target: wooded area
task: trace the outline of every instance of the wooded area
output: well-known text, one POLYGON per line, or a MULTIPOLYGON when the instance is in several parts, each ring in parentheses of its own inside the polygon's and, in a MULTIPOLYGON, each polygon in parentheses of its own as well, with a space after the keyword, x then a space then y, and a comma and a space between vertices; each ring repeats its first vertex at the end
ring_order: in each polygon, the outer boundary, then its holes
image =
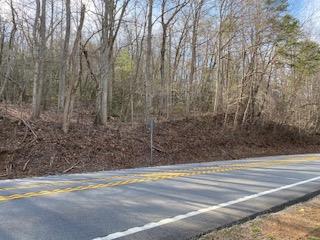
POLYGON ((32 107, 32 119, 37 120, 46 109, 56 109, 61 119, 61 125, 65 133, 69 131, 75 109, 79 112, 88 110, 92 115, 92 124, 107 125, 110 119, 119 119, 124 122, 144 122, 151 118, 166 119, 195 116, 206 113, 223 116, 225 124, 231 120, 234 130, 243 126, 271 120, 283 125, 290 125, 313 132, 320 131, 320 75, 318 71, 320 64, 320 46, 303 32, 300 22, 287 12, 288 4, 286 0, 119 0, 35 0, 31 1, 19 0, 1 0, 0 33, 0 98, 2 105, 11 104, 32 107))

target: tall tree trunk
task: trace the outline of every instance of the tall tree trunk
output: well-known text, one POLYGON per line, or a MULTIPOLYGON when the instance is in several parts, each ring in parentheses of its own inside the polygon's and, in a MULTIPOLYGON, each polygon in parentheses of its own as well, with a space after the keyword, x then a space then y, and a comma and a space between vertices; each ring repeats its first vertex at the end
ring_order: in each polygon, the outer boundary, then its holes
POLYGON ((113 53, 114 55, 113 51, 112 51, 109 62, 110 62, 110 76, 108 83, 108 96, 107 94, 108 100, 107 99, 108 108, 107 106, 108 112, 108 117, 111 117, 113 113, 113 90, 115 78, 115 68, 114 70, 115 65, 114 58, 113 53))
MULTIPOLYGON (((14 62, 15 58, 14 49, 15 36, 17 29, 17 27, 15 19, 15 11, 13 7, 13 3, 12 0, 10 2, 11 11, 12 15, 12 29, 10 34, 8 50, 7 64, 3 83, 0 89, 0 101, 3 95, 8 81, 12 72, 14 62)), ((1 44, 1 47, 2 49, 4 40, 1 44)), ((1 66, 1 61, 0 63, 0 68, 1 66)), ((4 32, 3 35, 4 37, 4 32)))
POLYGON ((96 123, 98 124, 105 125, 107 124, 108 116, 108 89, 109 83, 108 83, 112 77, 111 67, 111 63, 112 55, 111 50, 108 46, 104 46, 101 52, 100 57, 100 87, 99 92, 97 96, 98 109, 97 110, 96 123))
MULTIPOLYGON (((171 22, 172 22, 181 9, 187 4, 187 1, 182 2, 178 1, 176 6, 168 10, 167 9, 166 4, 167 6, 167 0, 162 0, 161 7, 161 15, 162 37, 161 45, 160 58, 160 86, 161 84, 160 93, 160 102, 159 111, 161 115, 164 115, 166 108, 167 110, 168 104, 168 74, 166 74, 165 68, 166 48, 167 36, 167 32, 171 22), (166 17, 167 14, 172 11, 174 12, 170 15, 171 16, 166 17)), ((169 69, 167 69, 167 73, 168 72, 172 71, 169 69)), ((168 111, 167 114, 168 116, 168 111)))
POLYGON ((223 109, 223 90, 222 85, 223 87, 222 72, 221 66, 222 67, 221 61, 222 63, 221 54, 222 56, 221 51, 222 51, 221 47, 222 43, 221 45, 222 38, 221 40, 221 34, 219 30, 218 44, 217 55, 217 73, 215 90, 214 107, 214 112, 215 114, 219 114, 222 113, 223 109))
POLYGON ((219 13, 219 26, 218 37, 217 58, 217 69, 216 84, 215 88, 214 109, 214 114, 219 114, 223 112, 223 81, 222 60, 222 50, 223 52, 222 45, 222 25, 224 20, 223 13, 225 6, 225 4, 226 0, 221 0, 220 4, 219 13))
POLYGON ((65 5, 66 3, 66 23, 65 36, 61 57, 60 64, 61 62, 60 69, 59 87, 58 100, 58 110, 62 109, 64 105, 65 89, 65 84, 67 72, 67 65, 69 53, 70 32, 71 28, 71 12, 70 1, 72 0, 66 0, 65 5))
POLYGON ((3 57, 4 42, 5 40, 5 26, 3 22, 3 28, 2 26, 1 18, 0 20, 0 25, 1 23, 0 27, 2 27, 2 29, 0 29, 0 35, 1 33, 0 42, 0 66, 1 68, 3 57))
POLYGON ((74 43, 71 55, 70 56, 70 63, 71 75, 68 84, 67 93, 65 97, 64 111, 63 118, 63 130, 66 134, 69 130, 69 127, 72 113, 73 109, 75 94, 76 92, 82 76, 82 52, 80 48, 81 48, 81 36, 84 22, 85 14, 85 5, 82 5, 81 9, 81 13, 79 25, 77 29, 76 37, 74 43))
POLYGON ((113 6, 110 0, 104 0, 104 16, 102 22, 101 50, 100 53, 100 88, 97 95, 97 111, 96 122, 97 124, 106 125, 108 117, 108 85, 109 87, 108 81, 110 81, 111 74, 110 70, 111 60, 111 51, 109 39, 110 31, 112 20, 110 16, 113 16, 113 6))
POLYGON ((37 0, 37 16, 40 12, 40 6, 41 4, 40 26, 38 31, 39 33, 39 41, 37 35, 37 29, 38 19, 36 15, 35 27, 34 25, 35 39, 34 38, 35 43, 35 47, 36 51, 35 58, 35 69, 33 87, 32 111, 31 119, 36 119, 40 117, 41 108, 42 94, 43 84, 45 76, 45 72, 44 70, 45 66, 46 48, 46 0, 42 0, 40 5, 40 0, 37 0))
POLYGON ((233 128, 235 131, 238 127, 240 115, 241 108, 242 106, 242 102, 244 87, 244 83, 246 76, 245 72, 246 66, 246 54, 245 43, 244 34, 243 34, 242 53, 242 76, 240 82, 240 90, 239 95, 237 99, 237 103, 236 110, 234 118, 233 128))
POLYGON ((188 116, 190 115, 191 101, 194 77, 196 69, 197 40, 198 38, 198 26, 200 18, 202 6, 205 0, 201 0, 197 5, 196 3, 195 9, 193 25, 192 34, 192 44, 191 42, 192 54, 191 59, 190 70, 189 79, 187 88, 186 105, 186 115, 188 116))
POLYGON ((165 106, 165 99, 166 91, 165 89, 166 85, 165 66, 166 45, 167 35, 167 29, 168 25, 162 20, 162 32, 163 30, 162 37, 161 47, 160 56, 160 86, 161 84, 160 91, 160 107, 159 105, 160 110, 160 114, 163 115, 165 106))
POLYGON ((168 58, 168 79, 166 87, 166 115, 167 119, 169 119, 171 110, 172 102, 172 85, 173 81, 172 70, 172 32, 170 27, 169 34, 169 44, 168 49, 169 47, 168 58))
POLYGON ((54 53, 54 33, 53 35, 54 29, 54 18, 55 6, 55 2, 54 0, 50 0, 50 24, 48 30, 50 34, 49 48, 48 48, 47 52, 46 61, 50 63, 49 64, 47 68, 45 70, 45 75, 47 76, 46 81, 47 79, 45 86, 44 84, 43 94, 42 109, 45 110, 47 109, 48 105, 50 105, 51 94, 52 94, 51 90, 52 86, 51 85, 55 79, 55 75, 54 71, 55 65, 54 67, 53 59, 55 58, 54 53), (50 77, 49 74, 46 73, 51 73, 50 77))
POLYGON ((147 122, 150 117, 152 110, 152 95, 151 88, 153 80, 152 81, 151 67, 152 63, 151 59, 152 49, 152 26, 153 4, 153 0, 148 0, 148 12, 147 41, 146 53, 145 72, 145 119, 147 122))
POLYGON ((113 92, 109 92, 109 87, 112 87, 110 81, 113 81, 114 51, 114 44, 127 7, 130 0, 126 0, 122 2, 121 10, 118 19, 115 18, 118 15, 117 6, 118 1, 110 0, 104 0, 104 15, 102 21, 102 29, 100 57, 100 77, 99 88, 97 93, 96 106, 96 118, 95 120, 96 124, 107 125, 108 115, 108 95, 113 92))

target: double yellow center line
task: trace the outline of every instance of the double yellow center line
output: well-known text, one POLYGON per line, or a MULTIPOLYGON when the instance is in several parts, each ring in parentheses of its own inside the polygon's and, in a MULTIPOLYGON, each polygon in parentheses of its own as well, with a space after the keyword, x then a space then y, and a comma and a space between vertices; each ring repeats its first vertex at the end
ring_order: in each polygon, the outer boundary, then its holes
POLYGON ((254 162, 234 164, 219 166, 201 167, 185 169, 155 172, 151 172, 135 174, 114 176, 102 178, 85 179, 66 181, 44 183, 32 184, 23 186, 0 188, 0 191, 24 189, 47 186, 67 185, 78 184, 88 184, 86 185, 73 186, 40 191, 36 191, 6 195, 0 195, 0 202, 10 201, 12 200, 29 198, 34 197, 47 196, 55 194, 75 192, 87 190, 91 190, 105 188, 128 185, 138 183, 142 183, 182 177, 188 177, 192 176, 227 172, 237 170, 241 170, 257 168, 263 168, 276 166, 302 163, 310 161, 319 160, 319 157, 305 157, 302 159, 280 160, 270 160, 267 162, 254 162), (102 183, 91 183, 94 181, 105 181, 102 183), (114 179, 126 179, 124 180, 118 180, 114 181, 114 179))

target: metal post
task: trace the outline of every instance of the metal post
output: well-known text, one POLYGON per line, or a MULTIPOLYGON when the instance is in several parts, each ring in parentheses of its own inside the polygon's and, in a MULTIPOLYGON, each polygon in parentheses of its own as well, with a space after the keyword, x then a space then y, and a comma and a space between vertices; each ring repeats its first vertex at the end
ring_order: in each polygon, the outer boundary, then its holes
POLYGON ((150 126, 150 164, 152 164, 153 160, 153 137, 154 125, 154 121, 155 120, 151 119, 150 126))

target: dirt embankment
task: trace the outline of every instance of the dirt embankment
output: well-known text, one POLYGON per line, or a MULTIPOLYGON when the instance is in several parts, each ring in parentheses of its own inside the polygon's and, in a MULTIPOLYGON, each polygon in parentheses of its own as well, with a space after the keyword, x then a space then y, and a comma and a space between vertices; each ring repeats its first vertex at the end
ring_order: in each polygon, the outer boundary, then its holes
POLYGON ((272 123, 253 126, 249 128, 236 131, 222 127, 223 117, 205 116, 157 123, 154 135, 155 145, 152 164, 149 160, 149 135, 144 125, 132 127, 128 124, 118 123, 113 123, 107 128, 97 127, 81 119, 73 124, 69 134, 64 134, 58 121, 45 115, 42 120, 35 122, 23 120, 18 115, 12 118, 12 114, 8 117, 2 112, 0 116, 0 172, 1 178, 12 178, 62 173, 94 171, 155 165, 160 165, 218 160, 267 155, 320 152, 320 137, 303 134, 298 134, 296 129, 278 126, 272 123))
POLYGON ((320 196, 307 202, 290 207, 280 212, 263 216, 243 224, 234 226, 233 227, 213 232, 200 238, 199 240, 320 240, 320 196))

